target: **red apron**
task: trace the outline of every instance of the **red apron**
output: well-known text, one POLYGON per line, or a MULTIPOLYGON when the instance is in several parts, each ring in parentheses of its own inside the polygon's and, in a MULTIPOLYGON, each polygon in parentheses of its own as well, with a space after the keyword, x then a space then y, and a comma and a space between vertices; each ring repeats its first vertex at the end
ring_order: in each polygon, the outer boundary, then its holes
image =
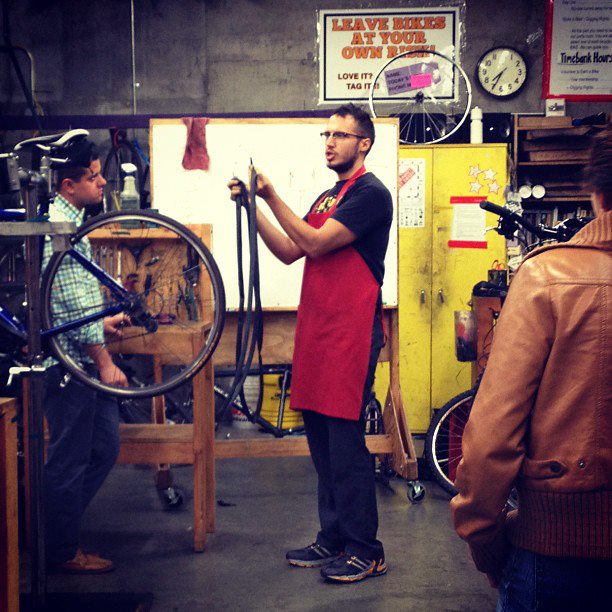
MULTIPOLYGON (((315 259, 306 258, 296 327, 291 389, 291 408, 295 410, 310 410, 329 416, 359 421, 369 360, 375 311, 380 287, 361 255, 350 245, 315 259)), ((307 223, 317 229, 323 226, 347 191, 366 170, 362 166, 343 186, 330 210, 324 213, 309 213, 307 223)))

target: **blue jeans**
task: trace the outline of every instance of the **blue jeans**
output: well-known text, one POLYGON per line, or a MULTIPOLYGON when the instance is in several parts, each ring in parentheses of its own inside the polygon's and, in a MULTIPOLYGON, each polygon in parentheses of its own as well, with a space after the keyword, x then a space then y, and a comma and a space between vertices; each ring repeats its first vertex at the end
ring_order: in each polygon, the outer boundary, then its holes
POLYGON ((503 574, 499 587, 499 597, 496 610, 500 612, 526 612, 531 611, 546 612, 606 610, 612 609, 612 561, 545 556, 519 548, 513 548, 503 574))
POLYGON ((60 387, 61 373, 57 365, 47 371, 44 407, 50 435, 44 472, 44 505, 45 515, 47 560, 50 565, 59 564, 73 558, 79 545, 80 526, 83 513, 114 465, 119 451, 119 426, 118 405, 116 399, 96 392, 73 378, 64 388, 60 387))

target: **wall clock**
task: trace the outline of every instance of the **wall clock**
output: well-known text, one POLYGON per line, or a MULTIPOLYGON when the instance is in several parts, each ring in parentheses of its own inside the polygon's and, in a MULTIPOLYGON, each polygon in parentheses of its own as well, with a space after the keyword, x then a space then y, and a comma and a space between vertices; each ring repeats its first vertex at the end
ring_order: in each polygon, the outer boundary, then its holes
POLYGON ((495 47, 485 52, 477 62, 476 71, 477 80, 481 88, 488 94, 497 98, 505 99, 514 96, 525 86, 527 78, 527 65, 524 56, 514 48, 508 47, 495 47))

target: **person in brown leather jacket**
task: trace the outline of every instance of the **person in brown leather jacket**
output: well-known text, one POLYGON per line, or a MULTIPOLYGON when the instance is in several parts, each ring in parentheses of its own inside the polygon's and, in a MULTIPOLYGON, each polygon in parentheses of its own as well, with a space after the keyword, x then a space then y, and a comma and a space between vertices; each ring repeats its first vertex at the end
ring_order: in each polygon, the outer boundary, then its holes
POLYGON ((463 458, 458 468, 455 484, 459 494, 450 502, 456 531, 468 544, 477 568, 488 575, 491 585, 500 589, 497 611, 612 609, 612 527, 612 369, 611 360, 612 336, 609 324, 612 272, 612 129, 610 125, 594 139, 586 175, 595 218, 568 242, 544 247, 527 255, 514 279, 497 325, 491 355, 463 437, 463 458), (514 485, 519 494, 519 510, 506 514, 505 502, 514 485))

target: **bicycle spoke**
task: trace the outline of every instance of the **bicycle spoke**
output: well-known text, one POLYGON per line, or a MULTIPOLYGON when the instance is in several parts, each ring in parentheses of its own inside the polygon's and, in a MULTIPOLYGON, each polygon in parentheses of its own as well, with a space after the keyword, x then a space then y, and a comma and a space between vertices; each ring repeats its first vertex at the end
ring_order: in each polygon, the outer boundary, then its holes
MULTIPOLYGON (((189 380, 209 359, 220 336, 224 311, 224 292, 218 270, 208 250, 187 230, 174 221, 156 214, 139 212, 127 213, 116 212, 94 218, 79 231, 75 243, 91 238, 96 258, 102 259, 108 274, 117 278, 127 291, 120 300, 104 299, 105 289, 95 275, 88 275, 85 289, 90 300, 81 308, 69 301, 58 306, 62 293, 61 254, 51 261, 43 283, 46 307, 45 326, 50 327, 61 318, 70 321, 91 313, 96 307, 102 309, 118 305, 131 322, 117 334, 102 336, 101 326, 87 334, 77 328, 70 332, 61 332, 49 340, 59 360, 83 382, 101 390, 125 397, 145 397, 165 392, 189 380), (94 344, 101 343, 111 354, 119 367, 123 366, 138 373, 137 377, 129 380, 127 389, 119 389, 101 381, 86 362, 87 355, 72 356, 82 339, 94 344), (128 223, 141 225, 141 231, 122 232, 116 228, 128 223), (145 223, 156 223, 155 229, 145 230, 145 223), (164 364, 173 364, 169 371, 164 364), (118 247, 113 241, 122 241, 118 247), (150 249, 144 258, 144 249, 150 249), (98 299, 92 299, 97 290, 98 299)), ((73 303, 79 302, 79 291, 67 286, 73 303)))

